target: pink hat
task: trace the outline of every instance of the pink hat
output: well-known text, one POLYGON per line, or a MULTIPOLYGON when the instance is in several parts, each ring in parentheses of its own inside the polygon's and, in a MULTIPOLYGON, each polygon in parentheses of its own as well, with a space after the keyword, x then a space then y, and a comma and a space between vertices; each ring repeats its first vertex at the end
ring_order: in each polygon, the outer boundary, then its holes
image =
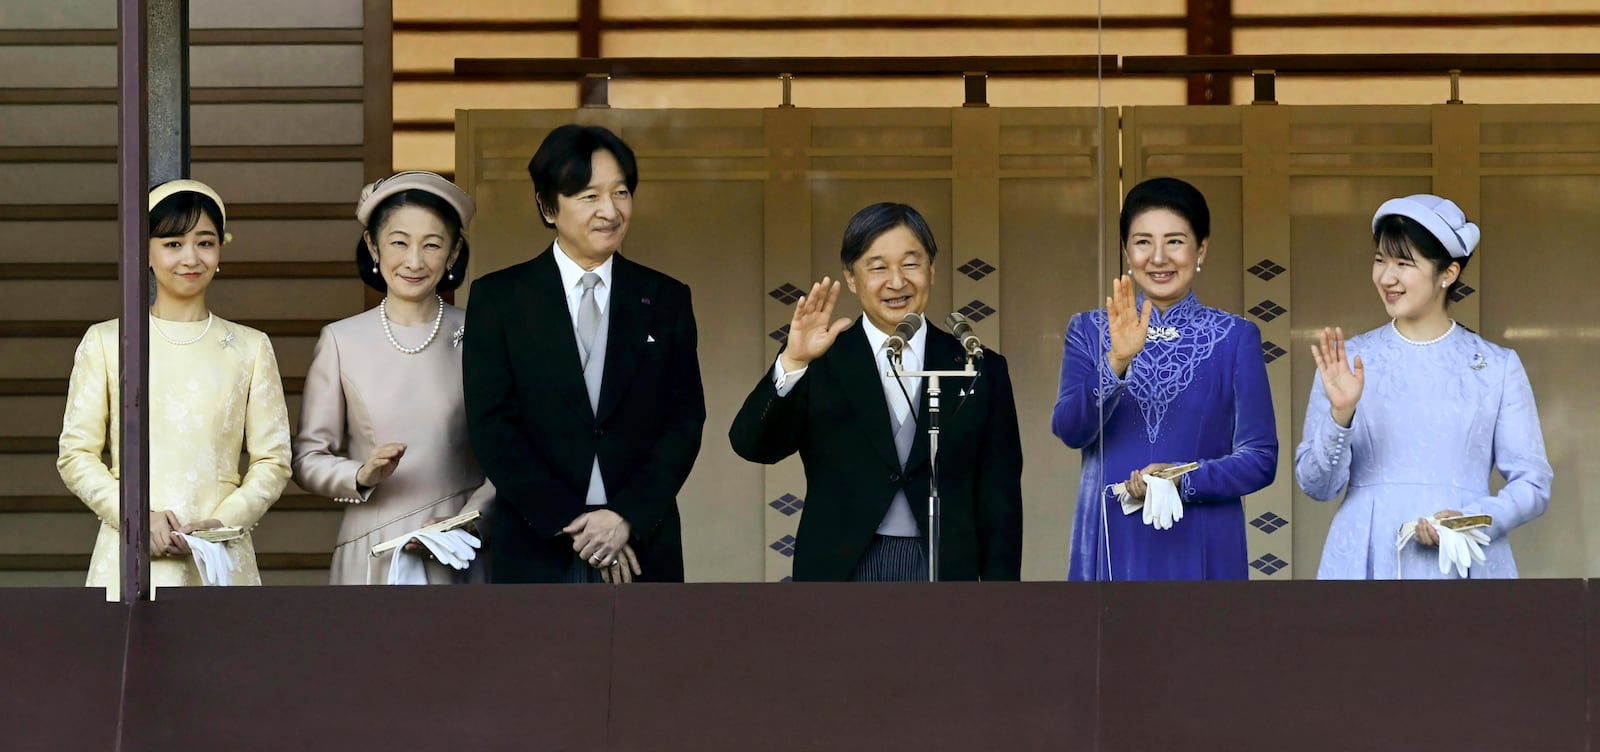
POLYGON ((475 201, 464 190, 438 174, 426 171, 404 171, 365 186, 357 205, 356 218, 364 226, 368 225, 373 211, 384 199, 407 190, 421 190, 439 197, 455 209, 461 220, 463 235, 473 219, 476 210, 475 201))

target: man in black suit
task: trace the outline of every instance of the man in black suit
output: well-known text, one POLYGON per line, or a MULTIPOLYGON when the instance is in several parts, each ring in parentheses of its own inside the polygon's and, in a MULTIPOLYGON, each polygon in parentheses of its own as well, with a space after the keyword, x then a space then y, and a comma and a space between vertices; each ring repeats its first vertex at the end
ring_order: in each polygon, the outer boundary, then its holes
POLYGON ((484 276, 472 283, 463 366, 469 436, 476 455, 497 490, 496 512, 491 519, 491 577, 498 582, 683 581, 680 517, 675 500, 697 457, 706 413, 696 350, 697 335, 688 286, 618 254, 626 235, 638 176, 633 151, 614 133, 597 126, 566 125, 550 132, 528 164, 542 221, 557 232, 555 242, 535 259, 484 276))
MULTIPOLYGON (((927 579, 926 506, 930 481, 927 402, 921 379, 884 377, 889 365, 883 344, 907 314, 923 314, 934 277, 935 242, 923 217, 909 205, 883 203, 863 208, 848 224, 841 249, 844 278, 865 312, 859 321, 831 319, 840 284, 825 277, 796 306, 786 345, 773 368, 763 375, 735 418, 729 434, 734 451, 747 460, 771 464, 799 451, 807 479, 806 501, 795 545, 793 574, 796 581, 910 581, 927 579)), ((1019 580, 1022 542, 1021 474, 1022 458, 1016 409, 1005 358, 986 350, 977 379, 944 380, 938 467, 941 508, 940 580, 1019 580)), ((901 370, 957 370, 965 365, 966 351, 952 335, 924 324, 905 346, 901 370)))

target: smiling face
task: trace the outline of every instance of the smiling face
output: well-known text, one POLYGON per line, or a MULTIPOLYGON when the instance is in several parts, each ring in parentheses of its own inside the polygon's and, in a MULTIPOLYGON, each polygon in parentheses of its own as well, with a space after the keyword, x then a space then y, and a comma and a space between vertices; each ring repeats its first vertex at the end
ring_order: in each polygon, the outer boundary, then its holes
POLYGON ((403 205, 385 215, 377 237, 366 235, 366 242, 379 266, 380 272, 391 296, 409 302, 421 302, 432 298, 439 283, 448 269, 453 265, 460 246, 459 240, 453 240, 445 222, 433 211, 417 205, 403 205))
POLYGON ((1183 216, 1169 209, 1153 208, 1141 213, 1131 221, 1124 250, 1130 274, 1149 300, 1162 310, 1186 297, 1191 290, 1196 272, 1205 259, 1207 240, 1197 240, 1190 224, 1183 216))
POLYGON ((154 237, 149 240, 150 265, 155 278, 159 295, 175 300, 188 300, 203 296, 215 275, 220 256, 221 241, 214 222, 206 213, 202 212, 193 228, 182 236, 166 237, 154 237))
POLYGON ((1454 282, 1459 273, 1459 266, 1453 263, 1441 270, 1421 253, 1413 250, 1409 259, 1387 253, 1381 248, 1374 253, 1372 279, 1387 314, 1396 320, 1417 320, 1445 310, 1449 285, 1454 282))
POLYGON ((864 314, 881 332, 892 332, 907 313, 924 313, 934 277, 934 271, 929 253, 911 230, 902 224, 883 232, 873 241, 862 256, 845 269, 845 278, 850 290, 859 297, 864 314))
POLYGON ((547 208, 541 208, 546 220, 554 223, 560 248, 583 268, 591 270, 599 266, 620 249, 627 233, 632 207, 632 194, 628 187, 625 174, 617 159, 607 150, 597 150, 592 154, 589 184, 572 195, 558 195, 556 211, 552 214, 547 208))

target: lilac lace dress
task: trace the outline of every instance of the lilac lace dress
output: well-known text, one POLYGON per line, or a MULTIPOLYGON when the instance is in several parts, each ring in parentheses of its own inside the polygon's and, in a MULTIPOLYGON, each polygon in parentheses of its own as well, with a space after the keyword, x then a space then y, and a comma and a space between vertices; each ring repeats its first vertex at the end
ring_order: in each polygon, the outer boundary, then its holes
POLYGON ((1547 459, 1534 397, 1525 371, 1516 352, 1490 343, 1460 325, 1433 344, 1414 344, 1404 339, 1388 324, 1347 341, 1348 357, 1362 356, 1366 382, 1350 429, 1339 427, 1331 418, 1330 405, 1319 376, 1313 385, 1301 443, 1296 452, 1296 480, 1309 497, 1326 502, 1345 494, 1331 524, 1318 573, 1320 579, 1394 579, 1400 565, 1405 579, 1457 577, 1437 571, 1437 549, 1410 542, 1397 558, 1395 540, 1401 524, 1447 509, 1494 515, 1486 563, 1470 569, 1471 578, 1512 578, 1519 574, 1505 534, 1545 512, 1553 473, 1547 459), (1497 467, 1507 482, 1499 494, 1489 494, 1490 467, 1497 467))
POLYGON ((1104 361, 1111 344, 1104 310, 1076 314, 1069 323, 1051 429, 1070 447, 1082 450, 1082 470, 1069 571, 1071 580, 1155 580, 1246 579, 1247 549, 1241 497, 1270 485, 1276 474, 1278 446, 1272 405, 1258 327, 1238 316, 1199 304, 1192 294, 1163 312, 1153 312, 1148 341, 1122 379, 1116 378, 1104 361), (1185 504, 1184 517, 1171 530, 1159 531, 1142 523, 1142 514, 1125 515, 1106 486, 1126 480, 1132 471, 1155 462, 1180 463, 1199 460, 1200 468, 1182 477, 1179 490, 1185 504))

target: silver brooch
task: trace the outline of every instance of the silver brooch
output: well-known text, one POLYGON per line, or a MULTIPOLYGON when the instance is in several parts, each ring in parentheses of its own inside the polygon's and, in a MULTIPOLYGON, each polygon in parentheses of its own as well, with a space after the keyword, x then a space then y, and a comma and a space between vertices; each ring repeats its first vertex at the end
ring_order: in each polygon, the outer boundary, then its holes
POLYGON ((1178 340, 1181 336, 1175 327, 1169 326, 1162 327, 1150 326, 1147 330, 1147 342, 1170 342, 1178 340))
POLYGON ((228 348, 233 341, 235 340, 236 336, 234 332, 230 330, 220 339, 219 346, 222 348, 228 348))
POLYGON ((465 326, 463 325, 454 332, 452 336, 452 347, 456 348, 460 347, 464 339, 465 333, 465 326))
POLYGON ((1483 370, 1487 365, 1486 359, 1484 357, 1481 353, 1474 353, 1470 365, 1473 370, 1483 370))

